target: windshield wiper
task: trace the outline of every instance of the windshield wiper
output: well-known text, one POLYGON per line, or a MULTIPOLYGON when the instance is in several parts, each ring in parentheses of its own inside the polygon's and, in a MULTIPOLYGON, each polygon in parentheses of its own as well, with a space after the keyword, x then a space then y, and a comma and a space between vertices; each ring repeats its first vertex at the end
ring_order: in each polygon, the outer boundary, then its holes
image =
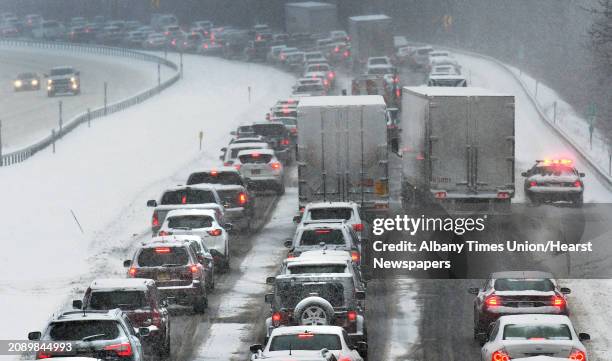
POLYGON ((106 334, 96 334, 88 336, 87 336, 81 339, 81 341, 87 342, 98 338, 106 336, 106 334))

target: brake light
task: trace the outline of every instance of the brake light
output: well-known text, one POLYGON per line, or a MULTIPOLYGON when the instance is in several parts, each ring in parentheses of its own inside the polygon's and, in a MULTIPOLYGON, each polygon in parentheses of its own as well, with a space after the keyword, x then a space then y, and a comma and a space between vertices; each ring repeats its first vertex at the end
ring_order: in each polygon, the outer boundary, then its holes
POLYGON ((318 229, 320 230, 315 230, 315 234, 327 234, 331 233, 331 230, 323 229, 318 229))
POLYGON ((247 203, 247 197, 245 193, 241 192, 238 196, 238 203, 241 205, 243 205, 247 203))
POLYGON ((181 199, 181 203, 184 204, 188 203, 187 202, 187 198, 186 195, 182 195, 181 199))
POLYGON ((282 318, 282 314, 279 312, 274 312, 272 316, 272 321, 275 326, 277 326, 279 325, 282 318))
POLYGON ((176 39, 173 39, 171 43, 173 44, 171 45, 176 45, 176 39))
POLYGON ((158 215, 156 211, 154 211, 152 217, 152 226, 159 226, 159 219, 158 215))
POLYGON ((559 296, 553 296, 552 301, 552 305, 556 307, 561 307, 565 306, 565 300, 563 297, 559 296))
POLYGON ((334 50, 336 53, 340 51, 338 50, 340 50, 338 46, 336 46, 334 50))
POLYGON ((352 360, 348 357, 342 357, 337 361, 350 361, 352 360))
POLYGON ((572 360, 582 361, 586 361, 586 355, 583 351, 573 348, 570 354, 569 359, 572 360))
POLYGON ((196 273, 199 271, 199 267, 196 265, 192 265, 191 264, 190 271, 195 274, 196 273))
POLYGON ((256 152, 254 152, 250 155, 254 158, 258 158, 260 157, 260 153, 256 152))
POLYGON ((241 166, 240 164, 235 164, 234 167, 236 170, 240 170, 241 166))
POLYGON ((43 351, 38 351, 37 356, 36 354, 36 359, 45 359, 53 357, 50 355, 52 354, 47 353, 43 351))
POLYGON ((299 207, 299 212, 303 214, 303 213, 305 209, 305 208, 306 207, 303 206, 299 207))
POLYGON ((289 145, 290 142, 289 139, 284 139, 281 141, 281 145, 289 145))
POLYGON ((447 192, 445 191, 439 191, 441 192, 436 192, 435 194, 435 198, 438 199, 445 199, 447 196, 447 192))
POLYGON ((538 185, 536 181, 532 181, 529 183, 529 187, 534 187, 538 185))
POLYGON ((573 186, 577 188, 582 187, 582 185, 581 181, 575 181, 573 185, 573 186))
POLYGON ((125 343, 117 344, 105 346, 104 350, 110 351, 114 351, 118 356, 130 356, 132 355, 132 351, 131 344, 127 342, 125 343))
POLYGON ((161 315, 157 309, 154 309, 152 312, 152 319, 151 324, 157 326, 157 327, 161 327, 161 315))
POLYGON ((499 297, 495 296, 490 296, 485 299, 485 304, 490 307, 501 306, 502 304, 501 300, 499 297))
POLYGON ((220 229, 215 229, 207 231, 208 234, 212 236, 220 236, 222 234, 222 230, 220 229))
POLYGON ((357 312, 355 311, 348 311, 347 313, 347 317, 348 321, 352 322, 356 321, 357 317, 357 312))
POLYGON ((401 97, 401 91, 398 87, 395 91, 395 94, 397 98, 401 97))
POLYGON ((358 262, 360 261, 360 253, 357 251, 352 251, 351 253, 351 257, 352 261, 357 263, 358 262))
POLYGON ((137 269, 133 267, 131 267, 128 272, 129 276, 131 277, 135 277, 137 274, 137 269))
POLYGON ((349 57, 350 56, 350 52, 348 51, 349 50, 345 51, 343 55, 345 56, 343 57, 349 57))
POLYGON ((334 72, 329 72, 328 74, 328 78, 331 79, 333 79, 335 76, 334 72))
POLYGON ((510 193, 506 191, 501 191, 497 193, 497 198, 500 199, 509 199, 510 197, 510 193))
POLYGON ((289 253, 288 252, 287 259, 291 259, 296 257, 293 253, 289 253))
POLYGON ((155 250, 156 253, 166 254, 171 252, 171 249, 168 247, 156 247, 155 250))
POLYGON ((273 168, 271 169, 275 169, 277 170, 281 168, 281 164, 278 162, 273 162, 275 163, 272 163, 269 165, 273 168))
POLYGON ((497 350, 492 354, 492 358, 491 361, 510 361, 510 358, 506 351, 502 350, 497 350))
POLYGON ((209 47, 207 43, 204 43, 203 46, 204 49, 207 49, 209 47))
POLYGON ((359 232, 363 231, 364 227, 362 223, 358 223, 360 224, 355 224, 353 225, 353 229, 358 232, 359 232))
POLYGON ((303 339, 311 338, 314 337, 314 334, 310 333, 300 333, 299 335, 298 333, 298 338, 303 339))

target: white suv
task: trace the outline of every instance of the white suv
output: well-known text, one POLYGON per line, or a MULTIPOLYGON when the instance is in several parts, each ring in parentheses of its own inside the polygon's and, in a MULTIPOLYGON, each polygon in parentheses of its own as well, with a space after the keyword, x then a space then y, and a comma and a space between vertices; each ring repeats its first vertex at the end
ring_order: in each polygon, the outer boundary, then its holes
POLYGON ((243 150, 239 152, 237 158, 233 164, 241 173, 243 177, 247 180, 247 184, 256 188, 260 187, 264 189, 273 189, 279 194, 284 194, 284 168, 282 164, 276 157, 273 149, 254 149, 250 150, 243 150))
POLYGON ((318 221, 324 221, 335 220, 344 221, 353 228, 361 240, 362 235, 366 234, 365 229, 365 224, 361 214, 360 206, 354 202, 315 202, 313 203, 308 203, 304 209, 302 215, 295 216, 293 219, 294 223, 303 224, 307 222, 310 223, 318 221))

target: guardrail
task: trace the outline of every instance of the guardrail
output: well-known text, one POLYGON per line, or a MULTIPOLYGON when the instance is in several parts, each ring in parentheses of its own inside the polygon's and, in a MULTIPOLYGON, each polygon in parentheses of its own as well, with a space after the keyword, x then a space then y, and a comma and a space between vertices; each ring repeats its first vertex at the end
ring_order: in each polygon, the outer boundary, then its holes
POLYGON ((59 129, 50 135, 31 145, 7 154, 2 154, 0 145, 0 167, 22 162, 43 149, 51 145, 81 124, 125 109, 129 107, 143 102, 177 82, 181 76, 178 65, 164 58, 154 55, 123 48, 85 44, 80 44, 57 42, 49 42, 15 39, 17 40, 0 40, 0 45, 27 47, 33 47, 42 49, 65 50, 84 53, 126 57, 159 64, 168 67, 177 73, 154 87, 120 101, 93 109, 75 116, 59 129))
POLYGON ((503 62, 493 57, 447 46, 442 46, 439 48, 444 48, 458 53, 462 53, 466 55, 483 59, 494 63, 502 68, 516 80, 522 88, 532 104, 535 108, 544 124, 557 133, 564 142, 576 151, 579 157, 583 159, 586 165, 595 173, 598 178, 602 180, 604 184, 608 189, 612 190, 612 178, 604 168, 592 157, 570 136, 548 116, 525 82, 503 62))

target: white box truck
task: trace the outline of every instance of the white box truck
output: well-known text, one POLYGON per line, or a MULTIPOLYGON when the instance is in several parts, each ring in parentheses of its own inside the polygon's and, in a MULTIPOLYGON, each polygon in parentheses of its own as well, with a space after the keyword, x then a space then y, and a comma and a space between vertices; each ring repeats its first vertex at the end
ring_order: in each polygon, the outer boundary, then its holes
POLYGON ((286 3, 285 8, 286 30, 288 34, 300 33, 321 34, 338 29, 337 7, 333 4, 310 1, 306 2, 286 3))
POLYGON ((502 214, 509 212, 510 202, 515 193, 514 174, 514 140, 515 130, 514 97, 479 88, 435 87, 404 87, 402 94, 400 149, 402 160, 402 203, 405 209, 436 204, 441 205, 444 212, 451 214, 479 213, 502 214))
POLYGON ((393 57, 395 52, 394 47, 392 20, 389 16, 382 14, 376 15, 368 15, 349 17, 349 35, 351 39, 351 49, 353 58, 354 70, 359 72, 362 68, 366 64, 369 57, 380 56, 386 56, 393 57))
POLYGON ((353 201, 359 203, 366 212, 387 213, 389 205, 387 137, 386 122, 386 105, 381 95, 366 95, 364 96, 329 96, 301 98, 297 109, 298 183, 299 203, 300 209, 310 202, 319 201, 353 201))

